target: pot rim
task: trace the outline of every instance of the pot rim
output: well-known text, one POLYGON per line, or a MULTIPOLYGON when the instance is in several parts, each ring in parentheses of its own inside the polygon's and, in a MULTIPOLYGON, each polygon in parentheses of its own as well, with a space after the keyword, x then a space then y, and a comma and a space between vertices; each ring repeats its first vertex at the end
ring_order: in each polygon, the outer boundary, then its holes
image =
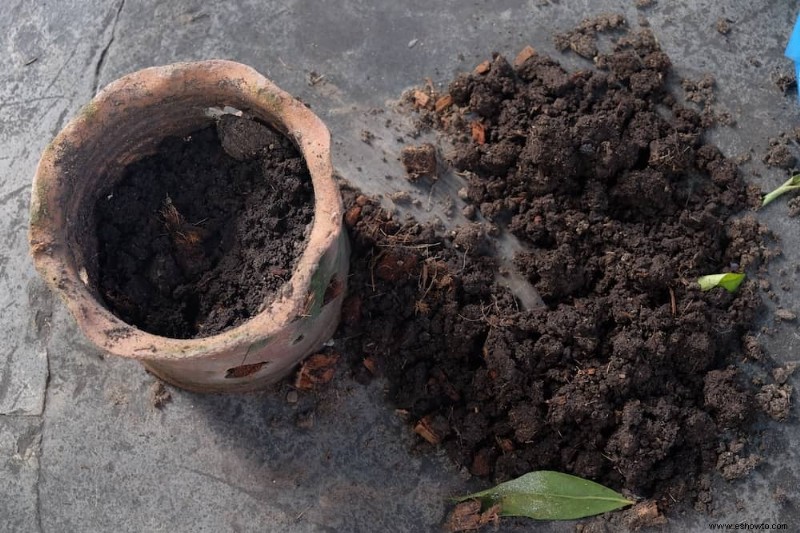
POLYGON ((235 350, 257 346, 299 317, 303 317, 307 306, 305 295, 320 292, 315 275, 323 255, 340 238, 343 209, 341 197, 334 179, 330 151, 330 134, 326 126, 309 108, 250 67, 233 61, 214 59, 147 68, 124 76, 106 86, 69 122, 46 148, 39 162, 33 182, 29 239, 34 264, 47 283, 61 295, 82 330, 94 343, 115 355, 139 360, 183 360, 197 358, 216 358, 235 350), (100 124, 108 124, 117 117, 120 103, 147 108, 166 96, 176 94, 176 88, 199 92, 210 82, 231 96, 223 101, 208 102, 207 108, 229 106, 249 112, 279 128, 298 146, 311 176, 314 193, 314 219, 303 250, 288 282, 271 296, 272 302, 259 313, 238 326, 209 337, 182 339, 165 337, 146 332, 118 318, 89 287, 85 266, 77 264, 76 255, 70 248, 67 229, 70 217, 62 199, 69 188, 69 169, 63 164, 65 152, 78 151, 100 124))

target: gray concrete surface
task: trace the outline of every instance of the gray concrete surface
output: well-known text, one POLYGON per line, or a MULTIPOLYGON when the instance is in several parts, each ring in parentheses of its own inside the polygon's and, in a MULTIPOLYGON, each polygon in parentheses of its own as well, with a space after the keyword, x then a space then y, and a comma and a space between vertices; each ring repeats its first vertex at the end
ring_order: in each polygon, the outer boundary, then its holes
MULTIPOLYGON (((297 405, 286 402, 287 384, 247 396, 197 395, 172 389, 173 400, 162 412, 151 407, 148 390, 153 381, 138 364, 105 357, 83 339, 60 302, 54 300, 34 273, 26 248, 29 186, 41 149, 97 90, 120 75, 147 66, 194 59, 227 58, 248 63, 309 104, 330 125, 335 141, 334 162, 341 173, 370 193, 390 193, 407 187, 402 175, 396 156, 396 131, 385 127, 386 116, 369 113, 429 76, 438 84, 473 66, 494 50, 513 55, 526 44, 551 52, 551 31, 573 27, 583 16, 611 10, 625 13, 632 23, 645 16, 682 75, 696 78, 709 71, 718 79, 719 104, 739 119, 736 128, 720 128, 713 136, 729 156, 753 154, 747 178, 769 190, 786 177, 757 163, 770 137, 798 126, 800 106, 777 90, 770 76, 791 67, 781 55, 800 1, 662 1, 638 11, 633 1, 553 0, 346 2, 245 0, 226 2, 135 0, 77 0, 53 2, 1 0, 0 5, 0 396, 0 531, 12 532, 437 531, 448 508, 446 498, 473 487, 443 456, 419 456, 409 450, 412 437, 383 399, 380 382, 364 387, 341 375, 323 396, 302 395, 297 405), (712 28, 721 16, 733 21, 732 33, 723 37, 712 28), (377 135, 373 148, 359 140, 364 128, 377 135)), ((798 479, 800 426, 795 413, 787 424, 767 424, 760 440, 765 462, 746 480, 734 483, 717 482, 714 517, 685 510, 671 514, 668 531, 706 531, 711 521, 788 523, 788 531, 800 530, 798 479), (786 503, 773 497, 779 487, 787 493, 786 503)), ((773 285, 797 285, 793 266, 799 256, 797 221, 787 218, 784 201, 761 214, 783 241, 784 257, 772 266, 773 285)), ((798 360, 796 326, 786 323, 761 341, 778 361, 798 360)), ((423 203, 413 214, 426 218, 441 216, 441 198, 459 187, 453 176, 434 191, 414 190, 423 203)), ((571 531, 575 525, 510 521, 500 530, 571 531)), ((798 292, 778 290, 781 307, 798 309, 798 292)), ((579 59, 564 57, 567 64, 580 65, 579 59)), ((773 323, 768 309, 762 321, 773 323)))

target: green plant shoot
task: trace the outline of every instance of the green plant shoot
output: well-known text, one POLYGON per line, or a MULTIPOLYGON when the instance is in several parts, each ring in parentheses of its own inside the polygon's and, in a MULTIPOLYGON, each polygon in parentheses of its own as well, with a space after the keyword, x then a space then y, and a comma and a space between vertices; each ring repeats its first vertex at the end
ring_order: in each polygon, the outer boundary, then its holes
POLYGON ((762 207, 764 207, 775 199, 784 194, 791 191, 800 189, 800 174, 797 174, 788 179, 785 183, 763 197, 762 203, 762 207))
POLYGON ((536 471, 498 485, 490 489, 459 498, 458 502, 473 499, 479 500, 484 509, 500 504, 500 516, 521 516, 541 520, 571 520, 599 514, 625 507, 634 503, 620 494, 597 483, 574 476, 552 471, 536 471))
POLYGON ((717 287, 723 288, 730 293, 735 293, 745 278, 745 273, 726 273, 722 274, 707 275, 698 278, 697 282, 703 291, 707 291, 717 287))

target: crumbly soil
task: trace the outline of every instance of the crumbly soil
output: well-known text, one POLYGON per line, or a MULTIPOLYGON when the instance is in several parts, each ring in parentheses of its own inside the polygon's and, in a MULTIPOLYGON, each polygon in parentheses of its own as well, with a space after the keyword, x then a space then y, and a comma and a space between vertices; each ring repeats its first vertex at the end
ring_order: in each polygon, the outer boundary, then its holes
POLYGON ((410 181, 415 181, 421 177, 426 176, 437 179, 437 160, 435 147, 429 143, 425 143, 418 146, 407 146, 401 152, 401 161, 406 170, 407 176, 410 181))
POLYGON ((602 14, 595 17, 586 19, 579 24, 576 28, 567 32, 556 34, 553 39, 555 47, 562 51, 570 50, 583 57, 589 59, 593 59, 598 55, 599 51, 597 47, 596 34, 623 28, 626 22, 623 16, 618 14, 602 14))
POLYGON ((796 167, 797 163, 796 153, 800 131, 796 131, 782 133, 777 137, 769 139, 769 147, 763 157, 763 162, 770 166, 787 170, 791 170, 796 167))
MULTIPOLYGON (((388 396, 418 434, 421 448, 438 446, 472 474, 498 483, 534 470, 551 469, 582 476, 637 497, 653 499, 661 510, 688 498, 700 509, 709 508, 710 473, 719 468, 728 477, 746 473, 758 461, 746 445, 757 401, 777 414, 786 403, 780 389, 761 391, 744 376, 735 363, 760 351, 749 331, 761 302, 755 280, 746 280, 735 295, 719 289, 701 293, 695 281, 700 275, 743 270, 755 275, 767 253, 764 247, 765 230, 745 211, 759 200, 742 182, 735 164, 705 140, 701 109, 680 104, 664 89, 671 62, 647 30, 620 37, 609 54, 594 53, 603 69, 569 72, 543 53, 526 53, 514 66, 497 54, 488 67, 457 78, 448 88, 453 105, 439 112, 417 107, 422 121, 444 132, 455 148, 449 163, 470 181, 464 195, 484 221, 443 236, 431 226, 398 219, 354 191, 344 191, 353 245, 350 294, 345 303, 340 334, 359 357, 354 369, 364 380, 377 371, 389 380, 388 396), (495 283, 498 268, 487 232, 509 231, 529 247, 514 262, 544 299, 545 308, 524 309, 512 293, 495 283), (472 133, 478 120, 485 135, 477 141, 472 133)), ((578 34, 590 35, 596 26, 587 24, 578 34)))
POLYGON ((313 217, 313 192, 306 164, 290 140, 259 122, 224 114, 215 126, 208 127, 183 138, 166 138, 155 154, 128 165, 121 180, 98 199, 95 210, 98 251, 100 292, 112 311, 123 320, 151 333, 174 338, 206 337, 241 324, 262 310, 275 292, 289 279, 296 261, 303 250, 307 228, 313 217))
POLYGON ((172 399, 171 393, 160 380, 156 380, 150 387, 150 401, 152 406, 157 409, 163 409, 172 399))
POLYGON ((796 74, 793 72, 784 72, 778 71, 773 73, 772 80, 780 91, 785 95, 789 95, 797 90, 797 83, 796 74))

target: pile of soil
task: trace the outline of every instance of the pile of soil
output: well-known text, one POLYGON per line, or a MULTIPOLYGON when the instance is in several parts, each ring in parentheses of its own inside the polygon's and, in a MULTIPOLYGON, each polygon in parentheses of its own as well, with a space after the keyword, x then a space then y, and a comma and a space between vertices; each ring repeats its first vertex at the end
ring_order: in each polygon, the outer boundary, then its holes
POLYGON ((166 138, 155 153, 128 166, 120 180, 96 201, 95 216, 98 241, 99 285, 103 298, 117 317, 150 333, 173 338, 207 337, 238 325, 260 312, 275 292, 290 278, 291 272, 304 247, 307 228, 313 217, 313 191, 307 167, 295 146, 285 136, 256 121, 224 114, 215 125, 198 131, 185 138, 166 138))
POLYGON ((400 220, 354 191, 344 191, 353 245, 350 288, 340 334, 358 356, 358 374, 382 373, 389 382, 388 396, 420 436, 420 446, 439 446, 474 475, 500 482, 533 470, 550 469, 585 477, 635 496, 655 499, 661 509, 688 498, 704 509, 709 502, 710 475, 717 467, 730 478, 744 474, 759 461, 746 446, 758 390, 735 365, 748 357, 767 365, 750 330, 761 301, 754 281, 748 279, 734 295, 722 289, 701 292, 695 280, 702 275, 747 269, 753 275, 766 255, 763 229, 751 215, 736 217, 758 201, 739 177, 736 165, 705 140, 702 110, 680 104, 664 87, 672 64, 648 30, 621 36, 608 54, 597 52, 596 69, 568 72, 549 56, 528 49, 511 65, 502 55, 451 82, 447 95, 431 94, 431 102, 448 102, 422 111, 422 121, 438 129, 456 146, 449 162, 470 181, 465 196, 486 220, 442 236, 431 226, 400 220), (514 262, 544 299, 545 307, 525 310, 511 292, 496 283, 498 269, 487 232, 509 231, 529 247, 514 262))

